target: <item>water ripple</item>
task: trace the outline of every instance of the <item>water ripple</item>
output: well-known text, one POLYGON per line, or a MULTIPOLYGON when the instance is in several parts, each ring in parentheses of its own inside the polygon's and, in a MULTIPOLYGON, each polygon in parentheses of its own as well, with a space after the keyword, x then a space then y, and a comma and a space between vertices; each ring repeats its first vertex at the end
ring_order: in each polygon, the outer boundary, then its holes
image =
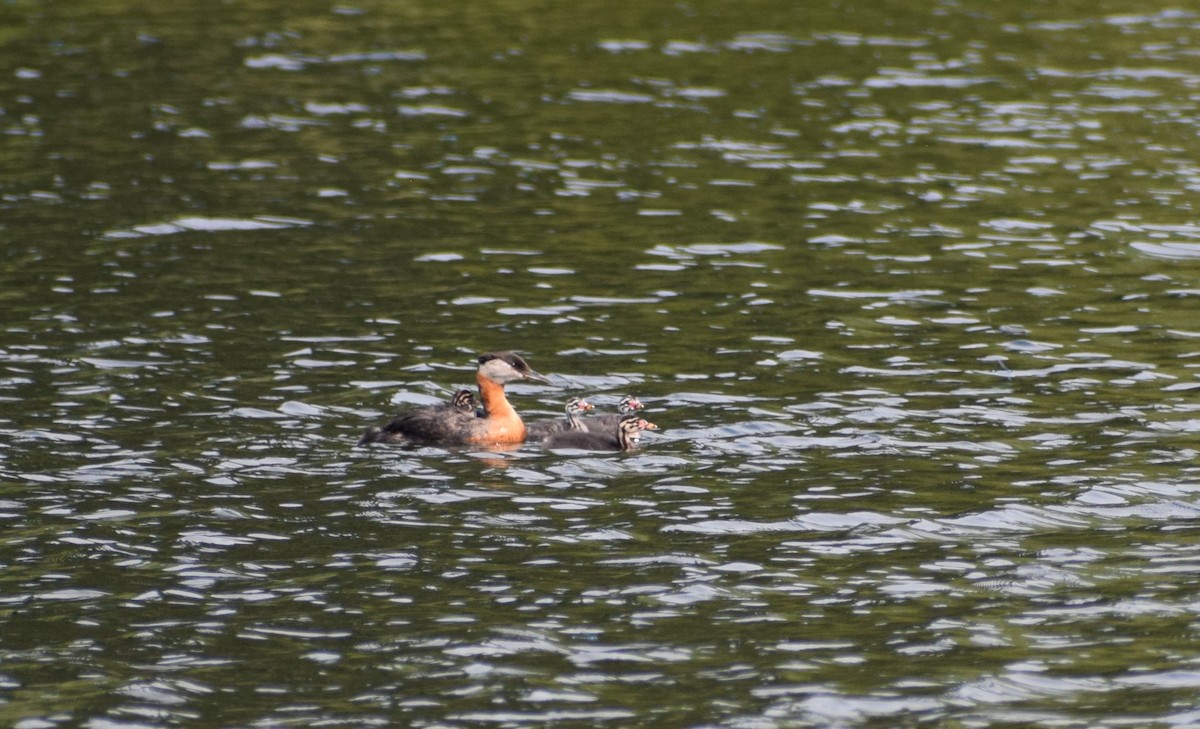
POLYGON ((3 184, 6 245, 0 279, 0 511, 7 539, 0 590, 6 625, 0 660, 9 716, 23 726, 582 724, 711 726, 1194 725, 1197 678, 1179 638, 1192 630, 1199 483, 1194 260, 1200 236, 1191 206, 1200 172, 1192 159, 1195 14, 1185 9, 1109 14, 1087 7, 994 4, 982 25, 972 2, 833 14, 819 3, 615 8, 601 20, 572 6, 396 4, 385 19, 375 7, 277 8, 252 0, 223 15, 182 0, 168 22, 144 12, 132 36, 104 12, 38 13, 13 4, 3 122, 11 166, 3 184), (354 445, 363 428, 472 384, 477 352, 519 347, 551 385, 510 384, 509 398, 526 419, 559 418, 567 395, 585 395, 608 413, 630 392, 661 427, 628 453, 354 445))

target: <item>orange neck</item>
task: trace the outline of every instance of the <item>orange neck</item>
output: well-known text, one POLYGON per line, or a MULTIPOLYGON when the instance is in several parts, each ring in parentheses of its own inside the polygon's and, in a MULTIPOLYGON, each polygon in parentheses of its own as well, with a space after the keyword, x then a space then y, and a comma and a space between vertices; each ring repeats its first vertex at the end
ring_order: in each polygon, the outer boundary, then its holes
POLYGON ((520 443, 525 440, 526 430, 524 423, 507 399, 503 386, 477 374, 477 382, 486 415, 487 427, 478 437, 471 439, 475 442, 486 443, 520 443))

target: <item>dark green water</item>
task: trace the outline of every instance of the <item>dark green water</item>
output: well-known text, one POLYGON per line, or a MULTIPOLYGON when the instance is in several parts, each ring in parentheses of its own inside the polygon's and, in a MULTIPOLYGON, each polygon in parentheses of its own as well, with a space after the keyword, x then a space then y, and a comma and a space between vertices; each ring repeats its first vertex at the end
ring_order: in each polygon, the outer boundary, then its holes
POLYGON ((1186 726, 1200 723, 1200 414, 1200 231, 1192 201, 1200 185, 1200 14, 1146 3, 835 2, 573 2, 140 3, 95 0, 0 5, 0 445, 0 724, 20 729, 203 726, 627 727, 1186 726), (475 352, 517 348, 554 383, 509 388, 527 420, 553 416, 575 394, 610 410, 623 393, 638 394, 662 429, 626 455, 353 447, 362 428, 471 382, 475 352))

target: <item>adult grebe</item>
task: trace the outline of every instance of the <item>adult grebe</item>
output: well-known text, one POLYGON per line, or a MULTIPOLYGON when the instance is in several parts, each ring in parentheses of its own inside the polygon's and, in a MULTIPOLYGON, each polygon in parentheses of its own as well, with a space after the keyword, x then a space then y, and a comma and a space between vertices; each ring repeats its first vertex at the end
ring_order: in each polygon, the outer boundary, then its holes
POLYGON ((359 441, 360 445, 375 442, 408 442, 432 444, 515 444, 525 441, 526 429, 520 417, 506 398, 504 384, 521 380, 549 383, 547 379, 532 370, 520 356, 510 352, 497 352, 479 355, 476 378, 484 408, 484 415, 478 418, 472 410, 464 412, 455 407, 459 394, 451 404, 442 404, 413 411, 396 418, 381 428, 369 428, 359 441))
POLYGON ((630 395, 624 395, 618 405, 618 414, 603 414, 590 417, 582 421, 588 430, 596 433, 611 434, 616 427, 622 416, 642 409, 644 405, 635 397, 630 395))
POLYGON ((657 429, 657 426, 641 418, 635 413, 622 415, 612 433, 602 433, 587 431, 564 431, 550 435, 544 443, 547 448, 557 448, 591 450, 624 451, 631 450, 636 446, 641 430, 657 429))
POLYGON ((587 429, 582 420, 578 416, 591 411, 595 408, 584 399, 576 397, 568 401, 565 407, 566 419, 545 420, 527 424, 526 441, 540 441, 555 433, 566 431, 586 431, 587 429))

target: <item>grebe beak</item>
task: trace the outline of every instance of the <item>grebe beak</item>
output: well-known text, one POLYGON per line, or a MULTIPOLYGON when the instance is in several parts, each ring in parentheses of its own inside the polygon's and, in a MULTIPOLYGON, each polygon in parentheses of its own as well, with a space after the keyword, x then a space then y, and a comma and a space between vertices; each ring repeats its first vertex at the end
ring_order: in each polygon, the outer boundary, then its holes
POLYGON ((653 423, 648 421, 642 420, 640 423, 641 429, 650 430, 656 430, 660 427, 653 423))
POLYGON ((527 371, 529 372, 521 373, 522 379, 528 380, 539 383, 548 385, 551 384, 549 379, 532 370, 527 371))

